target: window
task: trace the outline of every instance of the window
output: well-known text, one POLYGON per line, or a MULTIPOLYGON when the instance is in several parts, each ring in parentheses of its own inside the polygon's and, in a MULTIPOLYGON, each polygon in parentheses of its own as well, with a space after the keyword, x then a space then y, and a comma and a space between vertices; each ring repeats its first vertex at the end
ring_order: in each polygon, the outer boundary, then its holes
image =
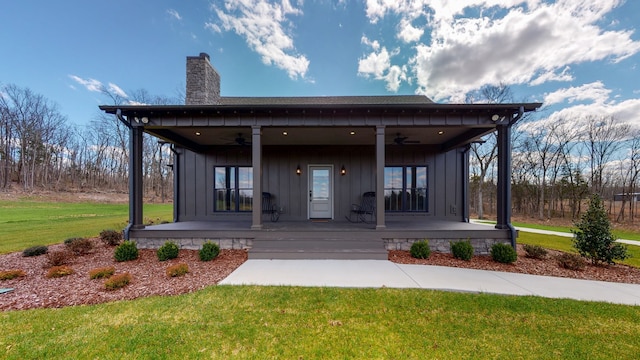
POLYGON ((214 205, 214 211, 221 212, 247 212, 252 210, 253 196, 253 169, 249 167, 225 166, 227 167, 214 167, 214 194, 215 198, 214 205))
POLYGON ((385 210, 391 212, 425 212, 428 210, 427 201, 427 166, 398 166, 396 167, 385 167, 384 174, 384 184, 385 210))

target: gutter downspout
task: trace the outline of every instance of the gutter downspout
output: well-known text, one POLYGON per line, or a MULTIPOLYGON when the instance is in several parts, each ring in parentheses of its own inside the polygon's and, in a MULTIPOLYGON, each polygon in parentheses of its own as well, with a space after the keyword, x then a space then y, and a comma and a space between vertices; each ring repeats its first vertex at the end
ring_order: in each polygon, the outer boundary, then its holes
MULTIPOLYGON (((516 250, 516 240, 518 235, 517 231, 511 222, 511 214, 512 210, 510 205, 507 210, 507 226, 510 231, 511 235, 511 244, 514 250, 516 250)), ((507 197, 505 203, 511 205, 512 196, 511 193, 511 144, 509 144, 510 149, 509 152, 509 162, 508 166, 509 172, 509 181, 504 185, 507 186, 506 197, 507 197)), ((524 114, 524 107, 520 106, 518 110, 518 115, 509 122, 507 128, 510 134, 512 125, 516 123, 524 114)), ((509 140, 511 140, 510 137, 509 135, 509 140)))

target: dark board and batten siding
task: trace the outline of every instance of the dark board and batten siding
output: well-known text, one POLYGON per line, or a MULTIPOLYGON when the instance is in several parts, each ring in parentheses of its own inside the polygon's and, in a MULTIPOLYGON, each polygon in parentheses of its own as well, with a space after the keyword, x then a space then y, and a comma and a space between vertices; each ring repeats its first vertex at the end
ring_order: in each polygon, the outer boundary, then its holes
MULTIPOLYGON (((332 165, 334 186, 334 219, 343 220, 349 213, 352 204, 359 204, 361 194, 368 191, 375 191, 375 146, 263 146, 263 190, 273 194, 279 207, 284 209, 281 220, 307 220, 308 188, 308 165, 332 165), (340 170, 343 165, 347 171, 347 175, 341 177, 340 170), (298 165, 304 173, 299 176, 294 172, 298 165)), ((428 171, 429 213, 388 213, 388 216, 421 216, 435 219, 454 220, 461 220, 463 201, 462 191, 464 182, 462 168, 464 156, 459 150, 452 150, 445 153, 438 153, 425 146, 406 146, 402 147, 391 145, 386 148, 386 165, 394 166, 427 165, 428 171)), ((213 208, 214 190, 214 175, 213 170, 215 166, 251 166, 251 147, 226 147, 204 154, 198 154, 184 149, 180 149, 181 157, 179 164, 179 198, 177 202, 180 221, 203 221, 236 216, 250 216, 250 214, 215 213, 213 208)))

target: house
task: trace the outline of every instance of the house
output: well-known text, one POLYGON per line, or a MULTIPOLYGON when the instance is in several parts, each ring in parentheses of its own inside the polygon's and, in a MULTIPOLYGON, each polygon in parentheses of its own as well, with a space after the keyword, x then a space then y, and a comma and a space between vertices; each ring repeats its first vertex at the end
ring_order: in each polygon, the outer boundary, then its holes
POLYGON ((469 239, 478 253, 487 253, 494 242, 515 244, 517 234, 511 223, 510 171, 511 161, 510 147, 511 127, 523 114, 539 108, 541 103, 485 104, 437 104, 423 96, 255 97, 225 97, 220 95, 220 77, 206 53, 187 58, 187 80, 186 105, 152 105, 100 106, 101 110, 115 115, 130 128, 130 220, 124 235, 144 247, 156 247, 171 239, 186 248, 197 248, 205 241, 215 241, 223 248, 250 248, 250 257, 263 248, 265 257, 294 257, 304 253, 311 257, 331 257, 321 248, 334 248, 336 253, 357 253, 358 249, 374 244, 379 258, 386 257, 386 249, 407 249, 414 241, 427 238, 434 250, 449 251, 449 242, 469 239), (174 223, 145 226, 142 219, 142 150, 143 132, 170 143, 174 155, 174 223), (494 131, 498 134, 498 177, 497 226, 490 227, 468 223, 469 144, 494 131), (358 224, 347 221, 355 204, 361 204, 364 193, 372 193, 375 211, 358 224), (265 200, 280 217, 276 223, 263 210, 265 200), (264 199, 263 192, 272 195, 264 199))

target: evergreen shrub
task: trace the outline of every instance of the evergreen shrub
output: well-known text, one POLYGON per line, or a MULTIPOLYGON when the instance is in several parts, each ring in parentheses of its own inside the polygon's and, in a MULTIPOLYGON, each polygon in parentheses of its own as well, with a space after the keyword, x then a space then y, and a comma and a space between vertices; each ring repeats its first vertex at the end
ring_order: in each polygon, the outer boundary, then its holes
POLYGON ((217 257, 219 255, 220 249, 218 245, 214 243, 210 242, 205 242, 202 247, 199 251, 199 257, 201 261, 210 261, 217 257))
POLYGON ((605 208, 599 196, 595 194, 591 197, 588 209, 582 216, 580 221, 576 225, 577 229, 571 231, 574 233, 573 244, 574 248, 583 256, 591 261, 593 265, 597 265, 601 263, 614 264, 614 260, 623 260, 629 257, 627 247, 617 242, 611 231, 610 222, 605 208))
POLYGON ((116 261, 120 262, 133 260, 137 259, 139 254, 136 243, 132 241, 124 241, 123 243, 117 246, 114 252, 114 257, 116 261))
POLYGON ((22 254, 24 257, 28 257, 39 256, 47 253, 48 252, 48 248, 49 247, 40 245, 41 246, 33 246, 28 248, 24 250, 22 254))
POLYGON ((469 240, 465 241, 461 241, 454 243, 450 243, 451 250, 452 254, 455 258, 467 261, 470 261, 474 254, 474 249, 469 240))
POLYGON ((420 259, 426 259, 430 257, 431 251, 428 242, 429 241, 425 239, 425 240, 418 241, 413 243, 410 248, 410 253, 412 257, 420 259))
POLYGON ((492 246, 490 250, 491 256, 493 260, 500 263, 511 264, 517 260, 517 254, 514 248, 510 245, 502 243, 497 243, 492 246))
POLYGON ((165 261, 171 259, 177 258, 179 254, 179 248, 175 243, 168 241, 158 249, 157 252, 158 259, 161 261, 165 261))

